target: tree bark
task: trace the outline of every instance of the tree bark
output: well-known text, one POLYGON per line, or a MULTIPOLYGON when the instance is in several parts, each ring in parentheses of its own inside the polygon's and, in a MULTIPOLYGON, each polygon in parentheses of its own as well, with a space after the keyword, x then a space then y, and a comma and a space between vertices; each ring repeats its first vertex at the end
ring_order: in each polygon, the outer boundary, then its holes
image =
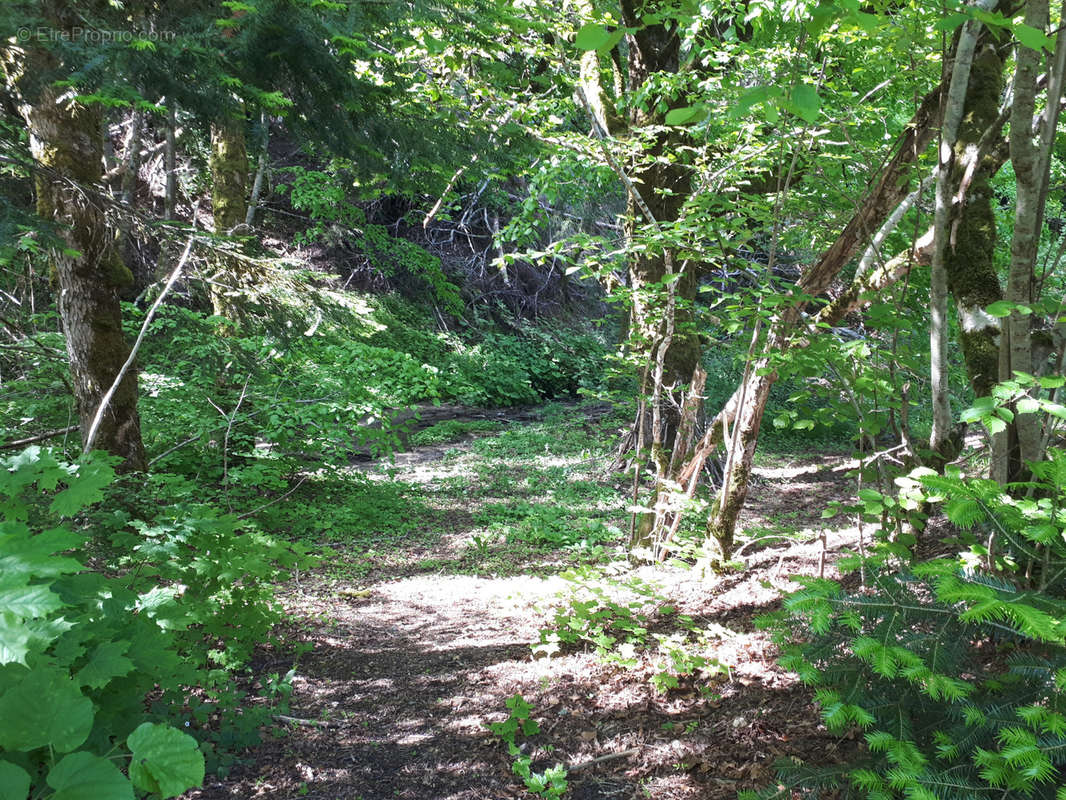
POLYGON ((723 559, 728 559, 732 550, 736 521, 746 499, 760 425, 771 388, 777 377, 771 366, 768 354, 786 349, 791 345, 791 337, 807 303, 801 297, 818 295, 825 291, 852 257, 909 194, 908 181, 912 165, 933 140, 938 119, 940 87, 924 98, 910 124, 898 140, 893 154, 869 189, 862 204, 827 250, 801 278, 794 293, 798 297, 772 320, 760 356, 749 371, 748 377, 714 418, 679 478, 683 482, 694 479, 708 457, 723 440, 726 428, 736 424, 735 438, 739 450, 731 460, 730 474, 724 484, 728 489, 713 506, 708 521, 708 535, 717 545, 723 559))
POLYGON ((998 360, 999 320, 988 315, 984 309, 1003 297, 994 257, 997 235, 991 180, 1004 162, 1000 148, 991 146, 990 139, 998 140, 1004 119, 998 110, 1003 88, 1003 57, 998 48, 990 44, 980 50, 973 62, 955 155, 956 163, 951 182, 955 206, 944 261, 948 285, 955 301, 961 347, 970 382, 976 397, 989 396, 998 378, 998 360))
MULTIPOLYGON (((1016 176, 1016 203, 1006 301, 1026 306, 1036 300, 1035 267, 1043 219, 1051 156, 1061 99, 1066 41, 1060 31, 1056 45, 1054 68, 1049 81, 1046 117, 1037 142, 1033 138, 1037 82, 1043 59, 1042 53, 1018 43, 1014 84, 1014 99, 1011 111, 1010 157, 1016 176)), ((993 478, 1002 483, 1026 479, 1029 464, 1043 458, 1041 420, 1037 414, 1016 414, 1006 433, 1008 441, 994 453, 993 478)), ((999 351, 999 378, 1008 381, 1017 373, 1034 374, 1033 347, 1029 315, 1014 307, 1006 321, 999 351)), ((1049 19, 1049 0, 1028 0, 1024 23, 1041 31, 1046 30, 1049 19)))
MULTIPOLYGON (((667 271, 666 244, 658 243, 648 248, 633 247, 646 232, 641 231, 643 215, 633 195, 628 195, 625 235, 631 248, 629 279, 633 299, 630 332, 643 342, 646 353, 654 354, 663 343, 666 327, 672 327, 672 336, 660 356, 662 363, 661 442, 667 454, 672 449, 681 417, 680 411, 685 388, 701 359, 700 339, 693 329, 691 308, 698 288, 698 272, 694 264, 682 269, 673 289, 672 320, 665 321, 661 285, 667 271)), ((680 128, 663 126, 664 113, 657 110, 657 98, 651 97, 632 107, 627 123, 630 133, 639 134, 658 126, 650 148, 646 148, 629 167, 629 175, 645 207, 650 210, 660 234, 669 230, 682 216, 683 207, 694 191, 692 167, 671 156, 680 151, 685 134, 680 128)), ((675 25, 645 25, 640 21, 641 9, 631 0, 621 0, 622 21, 635 32, 628 35, 627 88, 632 95, 656 73, 677 73, 680 68, 680 37, 675 25)), ((653 368, 646 370, 641 392, 647 398, 655 392, 653 368)), ((602 112, 608 124, 612 124, 609 103, 604 102, 602 112)))
MULTIPOLYGON (((248 167, 243 118, 228 117, 212 123, 210 168, 212 179, 212 213, 216 234, 228 234, 245 221, 247 211, 246 198, 248 167)), ((223 257, 219 259, 210 290, 213 314, 234 323, 239 322, 239 308, 234 299, 243 281, 241 265, 234 259, 223 257)))
MULTIPOLYGON (((957 138, 963 115, 974 52, 977 45, 980 23, 971 19, 961 29, 955 52, 949 85, 944 101, 943 117, 940 135, 933 233, 933 249, 931 266, 930 311, 930 365, 932 401, 932 428, 930 436, 930 450, 939 454, 947 444, 951 430, 950 396, 948 382, 948 318, 948 281, 945 257, 952 207, 951 190, 957 138)), ((978 0, 977 6, 989 11, 998 0, 978 0)))
POLYGON ((165 154, 164 158, 166 177, 164 200, 164 218, 170 220, 174 218, 176 207, 177 184, 176 165, 176 144, 175 140, 177 123, 175 102, 173 98, 168 98, 168 114, 165 135, 165 154))
MULTIPOLYGON (((21 91, 24 78, 56 73, 60 65, 45 51, 8 52, 6 65, 9 87, 19 98, 19 109, 27 125, 32 153, 41 169, 36 175, 37 212, 42 218, 54 221, 67 247, 52 256, 59 293, 59 310, 68 353, 74 393, 83 440, 102 401, 130 352, 122 327, 119 292, 133 283, 133 276, 120 257, 97 197, 93 194, 102 179, 103 145, 99 107, 77 105, 71 92, 62 92, 49 83, 32 94, 21 91)), ((101 448, 123 459, 119 469, 129 472, 147 468, 137 408, 137 378, 131 371, 119 385, 105 413, 96 440, 101 448)), ((56 28, 62 30, 62 19, 55 20, 56 28)))

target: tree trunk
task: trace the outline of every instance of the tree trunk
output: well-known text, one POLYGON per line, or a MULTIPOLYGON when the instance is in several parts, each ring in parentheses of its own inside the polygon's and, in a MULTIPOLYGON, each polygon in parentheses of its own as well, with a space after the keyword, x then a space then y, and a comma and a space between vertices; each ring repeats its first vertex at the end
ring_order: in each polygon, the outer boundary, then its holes
POLYGON ((263 142, 253 183, 247 210, 244 222, 246 226, 251 227, 253 223, 267 168, 268 162, 269 128, 269 119, 264 111, 261 115, 261 122, 263 129, 263 142))
MULTIPOLYGON (((59 310, 66 343, 81 431, 84 440, 102 401, 130 352, 122 327, 119 291, 132 284, 133 276, 121 260, 98 200, 91 195, 102 179, 103 147, 99 107, 77 105, 69 92, 59 92, 49 84, 34 95, 19 97, 20 112, 27 123, 32 154, 42 170, 36 175, 37 211, 43 219, 54 220, 67 248, 52 255, 59 292, 59 310)), ((123 459, 120 469, 131 472, 147 468, 137 408, 137 378, 130 372, 119 385, 103 417, 96 440, 101 448, 123 459)), ((24 53, 23 74, 36 78, 54 71, 58 67, 50 53, 24 53)), ((9 84, 20 84, 22 76, 13 74, 17 67, 9 72, 9 84)), ((8 86, 18 94, 18 85, 8 86)))
POLYGON ((141 163, 141 142, 144 124, 144 111, 138 107, 133 112, 130 122, 130 128, 123 156, 125 163, 121 183, 121 196, 124 203, 132 205, 135 197, 141 163))
POLYGON ((990 316, 983 310, 1003 297, 994 259, 997 236, 991 180, 1004 162, 997 148, 988 147, 986 153, 974 152, 993 130, 997 138, 1002 125, 998 108, 1003 89, 1003 57, 995 46, 987 45, 977 54, 972 65, 964 112, 956 148, 956 166, 952 179, 956 208, 944 257, 944 264, 949 288, 955 300, 961 347, 971 385, 976 397, 988 397, 998 378, 998 342, 1000 329, 999 320, 990 316), (959 204, 962 192, 966 198, 959 204))
MULTIPOLYGON (((732 551, 736 520, 745 500, 762 418, 776 374, 771 370, 768 356, 761 356, 749 369, 747 378, 711 422, 692 459, 679 476, 686 481, 698 473, 706 459, 723 440, 726 429, 737 423, 732 439, 737 442, 737 451, 727 458, 731 465, 719 497, 712 508, 707 527, 710 537, 716 540, 722 559, 728 559, 732 551)), ((898 142, 894 153, 867 194, 862 204, 833 243, 798 282, 796 291, 798 295, 815 296, 824 292, 851 258, 908 195, 908 180, 912 165, 933 139, 938 118, 940 88, 925 97, 914 118, 898 142)), ((806 305, 804 300, 796 300, 772 320, 762 352, 780 351, 790 346, 792 334, 806 305)))
POLYGON ((176 207, 177 182, 176 167, 176 145, 175 141, 177 120, 175 102, 173 98, 168 98, 168 115, 165 136, 165 154, 164 158, 166 177, 164 200, 164 219, 170 220, 174 218, 176 207))
MULTIPOLYGON (((948 273, 945 263, 953 209, 952 196, 958 162, 956 151, 967 99, 971 71, 981 26, 975 19, 966 23, 960 31, 951 70, 951 77, 945 98, 939 146, 931 267, 930 310, 930 360, 933 420, 929 446, 940 464, 951 458, 948 452, 952 421, 948 380, 948 273)), ((977 0, 976 6, 986 11, 991 10, 998 0, 977 0)), ((976 138, 985 128, 975 130, 975 139, 969 145, 977 147, 976 138)))
MULTIPOLYGON (((1035 267, 1043 218, 1050 163, 1061 99, 1066 41, 1061 32, 1057 41, 1054 66, 1048 86, 1047 110, 1038 141, 1033 136, 1036 99, 1037 77, 1043 62, 1043 54, 1019 43, 1011 114, 1010 155, 1017 182, 1015 214, 1006 300, 1015 304, 1028 305, 1036 299, 1035 267)), ((1035 413, 1016 414, 1007 431, 1008 443, 997 451, 993 466, 993 477, 1002 483, 1027 479, 1029 464, 1043 458, 1041 418, 1035 413)), ((1010 380, 1017 372, 1033 374, 1031 323, 1029 315, 1015 308, 1007 319, 1000 345, 1000 380, 1010 380)), ((1048 0, 1028 0, 1024 23, 1043 32, 1047 28, 1049 13, 1048 0)))
MULTIPOLYGON (((212 181, 212 212, 216 234, 231 234, 237 226, 244 224, 247 211, 246 192, 248 168, 243 119, 230 117, 214 122, 211 127, 211 151, 210 166, 212 181)), ((239 321, 239 309, 234 299, 242 283, 242 269, 236 259, 221 257, 211 284, 211 301, 214 314, 235 323, 239 321)))
MULTIPOLYGON (((641 230, 642 211, 633 195, 628 195, 625 234, 630 250, 629 277, 633 299, 630 334, 639 340, 651 360, 664 342, 665 331, 670 328, 672 334, 661 357, 663 365, 660 408, 661 431, 657 434, 667 455, 672 449, 681 417, 680 412, 684 391, 701 359, 700 339, 693 329, 691 308, 698 288, 697 266, 679 267, 680 277, 673 286, 674 300, 667 309, 663 300, 662 282, 667 273, 667 255, 661 242, 647 248, 633 246, 647 235, 663 234, 680 219, 684 205, 693 193, 693 169, 677 159, 686 134, 679 128, 663 126, 664 112, 658 110, 657 98, 651 97, 633 106, 627 121, 631 133, 658 127, 652 146, 642 152, 628 170, 636 191, 654 219, 654 231, 641 230)), ((630 95, 646 84, 651 76, 659 72, 676 73, 680 67, 680 37, 674 25, 645 25, 639 20, 642 12, 631 0, 621 1, 622 18, 634 32, 628 36, 627 84, 630 95)), ((641 391, 646 398, 654 395, 654 364, 645 371, 641 391)), ((603 101, 601 113, 611 125, 611 107, 603 101)), ((588 81, 590 66, 582 65, 588 81)))

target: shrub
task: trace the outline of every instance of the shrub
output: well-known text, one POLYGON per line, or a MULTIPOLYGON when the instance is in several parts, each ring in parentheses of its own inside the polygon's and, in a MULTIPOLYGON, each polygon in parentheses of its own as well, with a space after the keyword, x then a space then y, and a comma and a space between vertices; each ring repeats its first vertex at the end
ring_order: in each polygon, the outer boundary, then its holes
MULTIPOLYGON (((905 482, 907 502, 941 501, 950 520, 964 529, 960 540, 968 549, 960 558, 929 560, 898 572, 889 568, 900 549, 889 547, 865 562, 867 589, 846 593, 837 581, 803 578, 803 588, 786 599, 784 612, 768 621, 787 645, 781 662, 814 688, 824 721, 833 732, 861 729, 869 752, 861 760, 839 767, 781 764, 782 786, 758 795, 779 797, 798 787, 813 793, 835 786, 844 797, 960 800, 983 797, 1066 798, 1066 738, 1066 603, 1062 598, 1066 519, 1066 454, 1053 452, 1048 462, 1033 465, 1034 482, 1011 488, 1029 496, 1013 497, 993 482, 921 471, 905 482)), ((848 559, 844 566, 859 567, 859 559, 848 559)))
POLYGON ((236 520, 204 508, 173 512, 166 523, 138 524, 140 536, 73 525, 71 519, 90 520, 87 509, 102 498, 114 475, 107 459, 97 455, 75 464, 61 463, 47 450, 32 447, 4 461, 0 475, 0 776, 5 796, 22 797, 47 785, 63 798, 93 800, 132 798, 134 788, 171 798, 202 782, 208 746, 171 725, 184 711, 188 687, 201 686, 211 692, 229 680, 211 666, 237 666, 277 618, 265 582, 275 576, 282 551, 263 537, 238 534, 236 520), (116 751, 128 759, 126 775, 114 764, 116 751), (154 700, 146 712, 146 697, 154 700))

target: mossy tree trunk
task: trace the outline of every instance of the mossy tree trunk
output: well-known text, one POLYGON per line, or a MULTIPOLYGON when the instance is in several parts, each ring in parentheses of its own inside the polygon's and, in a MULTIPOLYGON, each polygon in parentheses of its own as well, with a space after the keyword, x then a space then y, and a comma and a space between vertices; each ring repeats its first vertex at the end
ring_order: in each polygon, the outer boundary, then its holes
MULTIPOLYGON (((977 54, 993 49, 986 32, 983 44, 978 41, 983 27, 972 19, 964 24, 957 34, 947 91, 944 96, 936 183, 930 282, 930 348, 932 419, 929 447, 932 454, 932 465, 939 470, 958 453, 954 452, 948 376, 948 302, 949 280, 946 259, 957 243, 957 225, 960 211, 955 200, 967 165, 977 168, 977 155, 967 158, 967 154, 977 152, 979 139, 985 128, 972 125, 964 132, 963 123, 967 111, 973 114, 984 110, 984 97, 971 90, 971 77, 977 78, 974 68, 977 54)), ((989 12, 998 0, 976 0, 976 6, 989 12)), ((998 75, 990 74, 985 77, 989 86, 997 87, 998 75)), ((993 74, 999 59, 993 58, 986 71, 993 74)))
MULTIPOLYGON (((212 181, 212 213, 216 234, 229 234, 246 221, 247 205, 248 161, 243 118, 227 117, 212 123, 210 168, 212 181)), ((239 308, 235 298, 244 282, 241 266, 237 259, 221 257, 211 284, 211 298, 213 313, 235 323, 239 321, 239 308)))
MULTIPOLYGON (((668 455, 676 437, 684 388, 690 382, 701 357, 700 341, 692 325, 692 307, 698 287, 697 265, 672 265, 680 275, 673 287, 674 303, 667 309, 663 280, 668 272, 666 244, 660 241, 645 248, 648 237, 660 237, 681 219, 684 206, 693 193, 693 169, 676 156, 683 151, 685 133, 678 127, 664 127, 660 99, 653 96, 633 105, 626 122, 631 135, 644 136, 657 128, 650 143, 628 168, 635 190, 655 221, 647 220, 633 195, 628 195, 625 234, 630 245, 629 280, 633 296, 631 330, 651 359, 664 341, 668 327, 672 332, 661 356, 663 368, 659 440, 668 455)), ((622 21, 635 32, 627 36, 626 84, 631 95, 639 91, 656 73, 677 74, 680 69, 680 36, 675 24, 644 25, 639 18, 647 10, 630 0, 621 0, 622 21)), ((654 367, 646 370, 641 391, 647 397, 654 395, 654 367)), ((668 106, 677 103, 670 98, 663 98, 668 106)))
MULTIPOLYGON (((131 351, 123 332, 119 292, 133 283, 133 276, 120 257, 113 232, 108 228, 99 197, 94 194, 101 183, 103 158, 102 119, 99 108, 75 103, 71 92, 57 90, 50 84, 30 88, 29 84, 45 75, 58 75, 60 64, 46 51, 27 51, 6 64, 9 88, 19 99, 20 112, 27 125, 32 153, 41 170, 36 175, 37 213, 44 219, 53 221, 66 247, 53 253, 55 277, 59 292, 59 310, 66 343, 81 432, 84 440, 103 399, 131 351)), ((134 471, 147 469, 137 406, 137 377, 131 370, 119 384, 104 414, 95 440, 99 447, 123 459, 120 469, 134 471)), ((56 27, 61 29, 62 19, 56 19, 56 27)))

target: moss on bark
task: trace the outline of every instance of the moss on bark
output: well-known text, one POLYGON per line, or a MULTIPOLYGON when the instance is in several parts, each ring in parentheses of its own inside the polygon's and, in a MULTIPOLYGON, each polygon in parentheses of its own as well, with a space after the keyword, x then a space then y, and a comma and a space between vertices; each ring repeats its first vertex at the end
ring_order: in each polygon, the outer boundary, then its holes
MULTIPOLYGON (((123 333, 119 293, 134 278, 119 254, 101 208, 89 193, 102 179, 102 119, 98 107, 80 105, 51 86, 34 86, 21 78, 56 70, 55 54, 42 50, 29 50, 19 71, 9 72, 9 89, 18 99, 20 114, 25 118, 35 161, 46 169, 36 175, 37 211, 43 218, 55 221, 66 247, 53 253, 53 266, 59 290, 59 311, 66 342, 74 393, 82 435, 85 439, 104 398, 131 351, 123 333)), ((102 416, 94 445, 122 458, 122 470, 144 470, 146 462, 137 407, 137 373, 130 371, 123 377, 102 416)))
MULTIPOLYGON (((1000 166, 995 156, 988 156, 976 168, 962 208, 958 209, 945 259, 949 288, 955 299, 960 325, 960 341, 969 379, 977 396, 987 396, 998 379, 998 321, 984 314, 983 309, 1003 296, 994 261, 997 233, 992 194, 991 179, 1000 166)), ((975 57, 968 86, 964 114, 956 147, 956 165, 953 183, 957 187, 962 179, 968 150, 976 147, 981 137, 997 118, 1003 85, 1003 61, 996 48, 990 45, 983 48, 975 57)))

